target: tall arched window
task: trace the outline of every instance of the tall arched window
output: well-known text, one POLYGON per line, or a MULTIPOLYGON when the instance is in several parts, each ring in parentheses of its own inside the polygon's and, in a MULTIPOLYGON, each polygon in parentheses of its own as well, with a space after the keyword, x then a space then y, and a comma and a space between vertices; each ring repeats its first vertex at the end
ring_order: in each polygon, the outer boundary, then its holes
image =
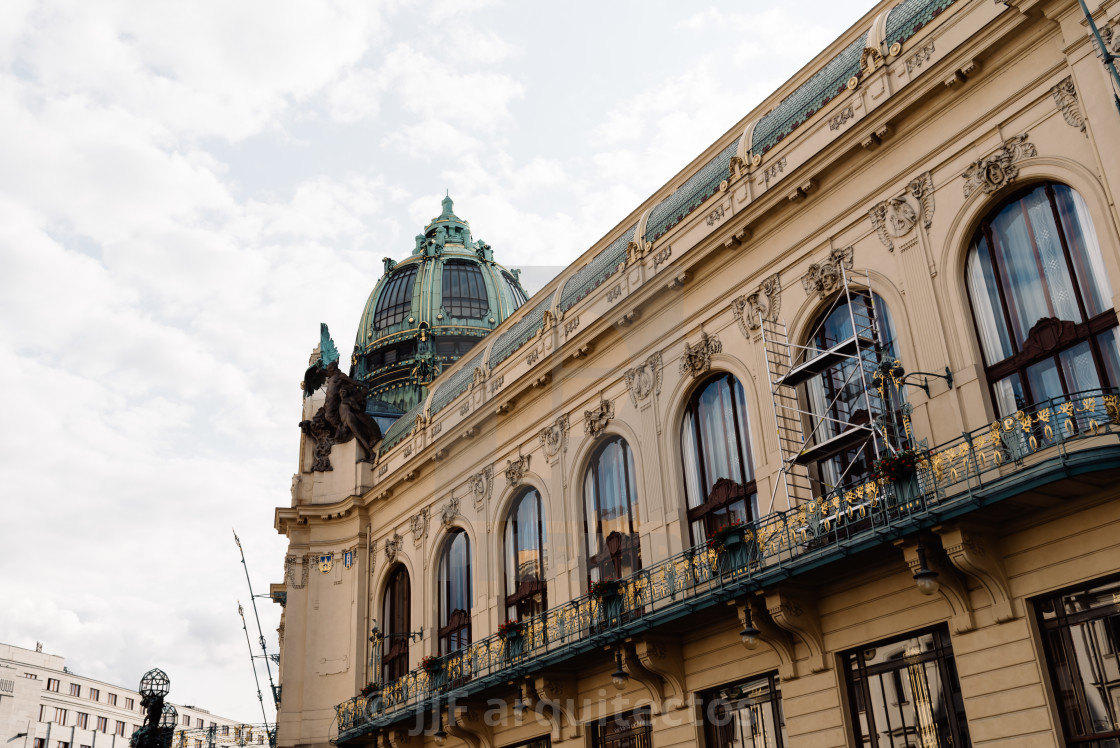
MULTIPOLYGON (((860 338, 873 340, 872 344, 860 348, 861 358, 843 358, 806 381, 802 395, 806 410, 813 415, 805 422, 812 433, 808 434, 808 447, 820 447, 821 453, 810 466, 811 477, 817 482, 817 494, 867 478, 871 473, 876 454, 868 437, 854 442, 836 437, 856 426, 868 426, 886 407, 872 386, 871 373, 881 358, 898 359, 895 328, 889 309, 880 296, 863 291, 839 297, 819 319, 808 343, 810 350, 829 351, 853 337, 853 329, 860 329, 860 338), (836 447, 828 449, 830 442, 836 447)), ((895 445, 900 445, 906 436, 900 428, 894 428, 895 445)), ((896 419, 886 419, 889 429, 896 419)), ((880 453, 886 446, 879 441, 880 453)))
POLYGON ((585 476, 586 532, 590 582, 617 579, 641 569, 641 558, 638 531, 639 516, 633 457, 627 442, 619 436, 607 438, 594 452, 585 476))
POLYGON ((417 274, 417 267, 414 263, 404 268, 396 271, 389 279, 385 285, 378 300, 374 315, 374 325, 378 330, 400 322, 407 317, 411 304, 413 290, 417 274))
POLYGON ((383 595, 382 620, 384 640, 382 646, 382 682, 387 683, 408 674, 408 647, 410 639, 408 635, 411 630, 410 611, 411 604, 410 593, 410 580, 406 568, 401 564, 391 573, 383 595))
POLYGON ((968 288, 994 402, 1000 415, 1006 415, 1028 405, 1086 389, 1117 384, 1120 367, 1117 334, 1117 318, 1112 306, 1112 291, 1104 269, 1098 242, 1084 200, 1076 191, 1062 184, 1045 182, 1013 197, 987 216, 973 237, 967 261, 968 288))
POLYGON ((456 527, 445 541, 438 566, 439 624, 438 630, 440 654, 447 654, 466 647, 471 641, 470 613, 472 605, 470 551, 468 535, 461 529, 456 527))
POLYGON ((544 612, 547 607, 546 586, 545 579, 547 560, 545 528, 540 493, 534 489, 528 489, 514 502, 507 519, 505 532, 506 584, 507 619, 521 620, 544 612))
POLYGON ((745 523, 757 514, 757 502, 743 388, 734 376, 725 373, 710 379, 694 391, 687 405, 681 429, 681 451, 684 469, 688 514, 693 544, 700 543, 717 530, 733 522, 745 523))

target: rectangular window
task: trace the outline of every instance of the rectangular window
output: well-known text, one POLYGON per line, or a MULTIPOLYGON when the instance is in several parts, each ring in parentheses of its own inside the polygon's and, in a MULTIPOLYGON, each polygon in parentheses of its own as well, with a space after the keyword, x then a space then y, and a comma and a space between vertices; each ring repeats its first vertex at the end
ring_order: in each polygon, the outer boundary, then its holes
POLYGON ((1040 620, 1050 679, 1057 700, 1066 742, 1096 746, 1113 745, 1120 736, 1120 578, 1107 581, 1097 581, 1035 601, 1035 607, 1040 620))
POLYGON ((102 717, 98 716, 97 719, 97 730, 103 733, 107 733, 107 727, 108 721, 106 717, 102 717))
POLYGON ((592 723, 592 748, 652 748, 651 734, 652 726, 649 707, 643 707, 624 715, 618 715, 592 723))
POLYGON ((202 718, 196 718, 196 728, 200 729, 204 727, 204 722, 202 718))
POLYGON ((230 733, 230 726, 228 725, 223 725, 222 728, 222 735, 227 737, 230 733))
POLYGON ((55 692, 59 692, 60 682, 58 679, 52 678, 48 678, 47 685, 47 690, 55 692))
POLYGON ((70 743, 66 741, 63 741, 59 740, 57 744, 57 748, 70 748, 70 743))
POLYGON ((88 729, 88 719, 89 715, 86 713, 82 713, 78 712, 76 716, 77 717, 76 726, 81 729, 88 729))
POLYGON ((37 674, 31 673, 24 673, 25 677, 29 679, 37 680, 38 678, 37 674))
POLYGON ((67 710, 65 709, 56 707, 55 709, 54 722, 59 725, 65 725, 67 718, 67 710))
POLYGON ((135 707, 135 703, 134 698, 126 697, 125 700, 125 708, 132 711, 135 707))
POLYGON ((776 673, 744 680, 703 694, 703 715, 708 748, 740 748, 744 746, 766 746, 770 748, 782 748, 788 744, 781 703, 780 681, 776 673))
POLYGON ((182 724, 185 726, 189 727, 190 725, 190 719, 189 715, 183 715, 182 718, 182 724))
POLYGON ((111 693, 107 695, 107 704, 111 706, 117 706, 117 695, 111 693))
POLYGON ((119 736, 124 736, 126 726, 125 722, 121 721, 116 721, 116 728, 115 733, 119 736))
POLYGON ((47 722, 46 716, 47 712, 46 711, 47 707, 44 705, 40 705, 39 722, 47 722))
POLYGON ((93 688, 89 688, 89 699, 95 701, 99 701, 100 694, 99 689, 93 688))
POLYGON ((945 748, 970 744, 961 694, 947 627, 941 626, 930 631, 873 643, 843 654, 857 745, 876 746, 919 745, 930 748, 945 748))
POLYGON ((34 738, 34 748, 45 748, 45 738, 34 738))
POLYGON ((83 744, 83 745, 80 746, 80 748, 92 748, 92 746, 83 744))
POLYGON ((80 684, 75 684, 71 683, 70 686, 70 695, 76 697, 80 697, 81 693, 81 688, 80 684))

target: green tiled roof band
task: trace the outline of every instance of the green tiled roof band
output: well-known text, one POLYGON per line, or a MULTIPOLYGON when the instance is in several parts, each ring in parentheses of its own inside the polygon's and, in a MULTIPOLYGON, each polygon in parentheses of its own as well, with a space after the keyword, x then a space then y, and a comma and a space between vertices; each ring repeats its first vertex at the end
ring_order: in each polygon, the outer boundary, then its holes
POLYGON ((952 4, 953 0, 905 0, 892 9, 887 19, 885 28, 886 42, 888 48, 895 43, 904 41, 912 36, 935 17, 952 4))
POLYGON ((859 73, 859 62, 868 36, 865 32, 861 37, 847 47, 770 112, 761 118, 754 130, 750 151, 754 154, 761 154, 766 152, 844 90, 849 79, 859 73))
POLYGON ((467 390, 474 379, 474 371, 481 363, 485 352, 481 351, 464 366, 451 375, 436 391, 432 399, 431 412, 433 416, 461 394, 467 390))
POLYGON ((535 335, 543 323, 543 316, 551 302, 551 294, 547 297, 511 326, 511 328, 499 337, 492 348, 488 363, 491 368, 503 361, 535 335))
POLYGON ((729 145, 688 180, 675 192, 656 206, 651 212, 646 226, 645 237, 646 241, 655 241, 707 199, 716 193, 722 181, 729 178, 729 164, 738 147, 738 140, 729 145))
POLYGON ((565 312, 616 272, 618 265, 626 259, 626 247, 634 237, 637 224, 627 230, 566 281, 560 298, 559 309, 565 312))
POLYGON ((398 443, 414 429, 417 415, 421 413, 425 403, 425 398, 419 403, 395 421, 386 432, 379 451, 383 454, 398 443))

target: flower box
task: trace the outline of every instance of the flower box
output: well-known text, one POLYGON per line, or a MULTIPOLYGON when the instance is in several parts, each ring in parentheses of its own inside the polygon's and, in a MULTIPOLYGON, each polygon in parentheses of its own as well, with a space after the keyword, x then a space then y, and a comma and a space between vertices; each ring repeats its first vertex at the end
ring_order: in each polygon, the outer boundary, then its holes
POLYGON ((620 584, 618 580, 602 580, 592 584, 589 590, 590 596, 601 601, 612 600, 618 597, 620 584))
POLYGON ((516 639, 522 637, 522 626, 519 621, 508 620, 499 625, 497 632, 500 637, 507 641, 516 639))
POLYGON ((441 658, 431 655, 423 657, 420 663, 420 667, 426 672, 431 675, 441 672, 443 669, 443 663, 441 658))

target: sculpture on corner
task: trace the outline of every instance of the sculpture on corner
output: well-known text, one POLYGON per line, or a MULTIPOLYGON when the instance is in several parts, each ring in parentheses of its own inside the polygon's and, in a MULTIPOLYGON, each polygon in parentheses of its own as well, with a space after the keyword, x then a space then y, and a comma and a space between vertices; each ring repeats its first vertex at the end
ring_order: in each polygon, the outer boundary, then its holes
POLYGON ((324 322, 320 324, 321 337, 318 356, 306 370, 302 386, 305 397, 309 397, 322 386, 325 390, 325 401, 312 418, 301 422, 299 427, 315 444, 312 471, 329 471, 333 469, 330 460, 330 448, 336 444, 344 444, 355 438, 367 454, 363 461, 373 461, 375 455, 374 446, 382 437, 380 427, 365 411, 367 385, 341 372, 338 365, 339 353, 324 322))

